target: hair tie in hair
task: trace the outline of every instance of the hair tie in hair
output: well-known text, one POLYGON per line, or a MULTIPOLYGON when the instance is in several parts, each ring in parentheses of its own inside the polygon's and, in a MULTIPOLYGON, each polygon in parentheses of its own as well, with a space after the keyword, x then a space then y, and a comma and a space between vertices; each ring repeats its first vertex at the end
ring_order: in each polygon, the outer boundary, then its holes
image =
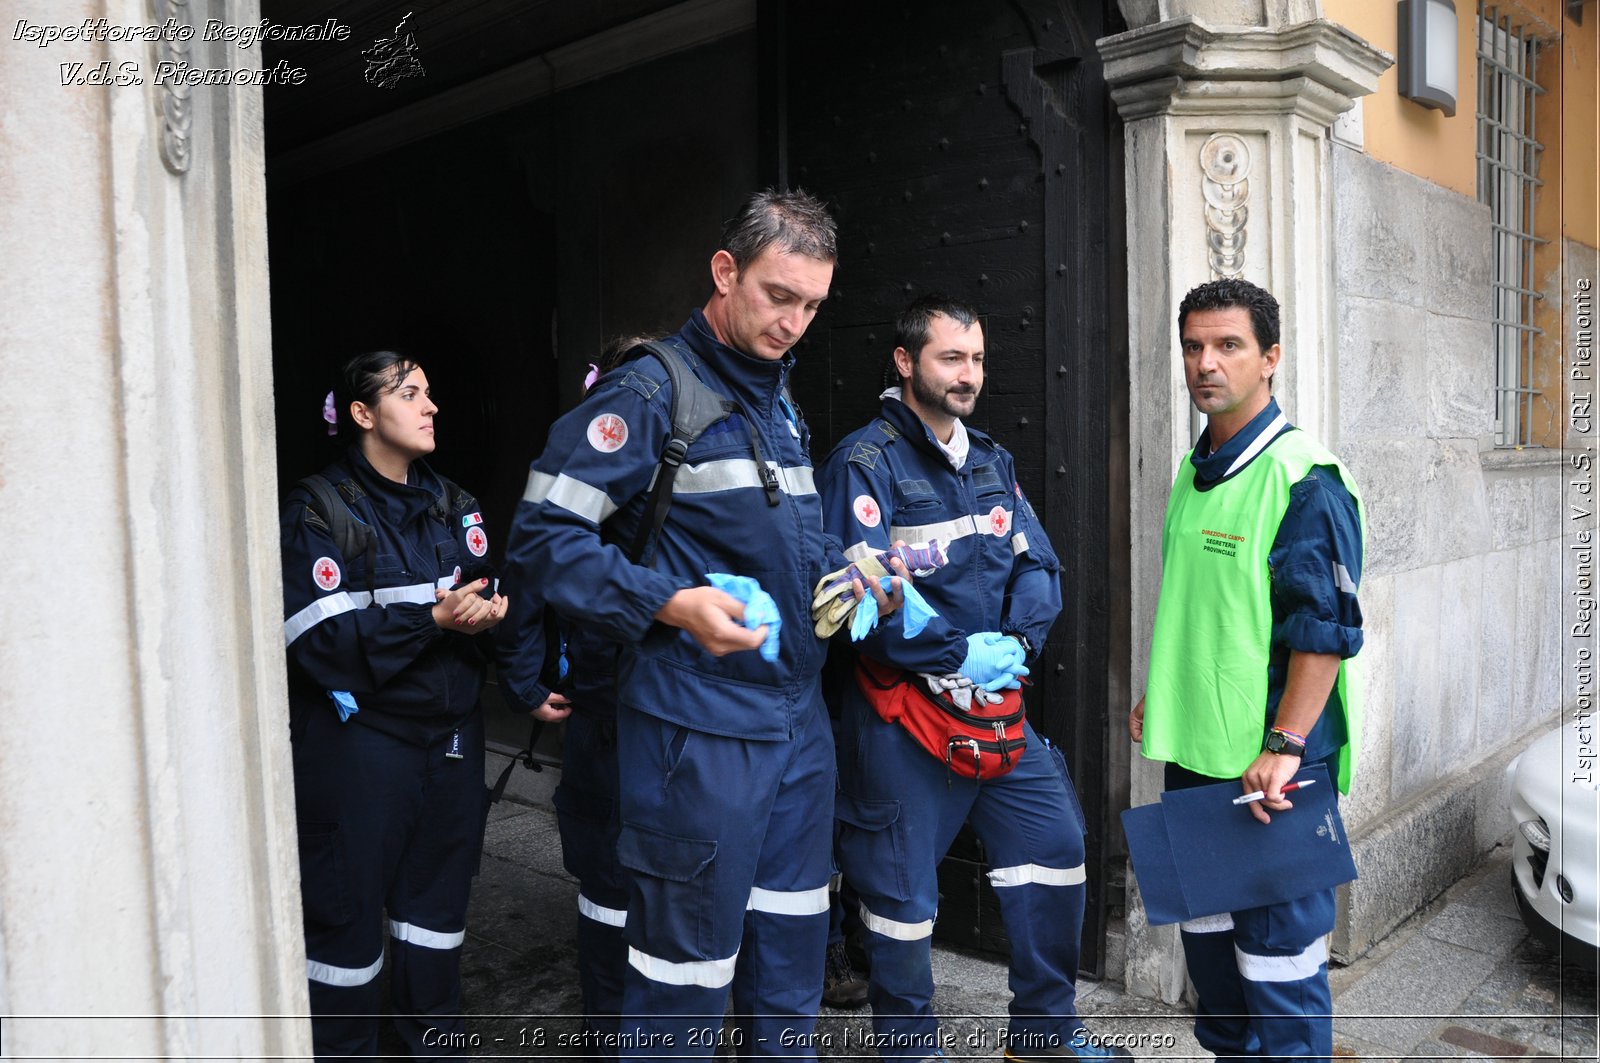
POLYGON ((592 388, 600 373, 599 367, 592 363, 588 365, 589 371, 584 379, 583 386, 585 392, 592 388))
POLYGON ((338 435, 337 418, 337 410, 335 402, 334 392, 330 390, 325 397, 322 414, 323 420, 328 424, 327 433, 330 437, 338 435))

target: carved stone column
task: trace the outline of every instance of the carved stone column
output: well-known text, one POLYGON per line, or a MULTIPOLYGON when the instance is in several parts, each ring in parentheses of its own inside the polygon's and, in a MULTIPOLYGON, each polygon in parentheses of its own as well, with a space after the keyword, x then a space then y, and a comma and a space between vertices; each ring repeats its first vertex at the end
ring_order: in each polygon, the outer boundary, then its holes
MULTIPOLYGON (((1272 291, 1283 305, 1283 357, 1274 392, 1294 423, 1334 445, 1328 344, 1332 335, 1332 271, 1328 136, 1334 118, 1372 90, 1392 59, 1340 26, 1318 17, 1312 0, 1256 3, 1240 0, 1130 0, 1123 11, 1136 29, 1098 41, 1114 101, 1125 123, 1129 319, 1133 666, 1134 689, 1142 691, 1160 569, 1160 527, 1178 459, 1199 431, 1184 386, 1176 333, 1176 306, 1189 287, 1222 276, 1240 276, 1272 291), (1217 17, 1251 20, 1250 25, 1217 25, 1217 17)), ((1175 929, 1146 927, 1136 888, 1130 888, 1126 979, 1129 991, 1174 1002, 1181 996, 1185 977, 1175 929)), ((1158 767, 1135 758, 1132 802, 1154 801, 1162 786, 1158 767)))
MULTIPOLYGON (((260 50, 175 37, 160 43, 104 34, 41 46, 9 40, 0 49, 0 233, 0 363, 5 369, 0 525, 14 587, 0 605, 0 728, 0 992, 5 1050, 24 1058, 309 1058, 311 1049, 285 684, 267 270, 262 89, 245 84, 179 90, 157 82, 157 63, 185 56, 199 69, 258 69, 260 50), (119 84, 65 83, 72 66, 124 78, 119 84)), ((128 27, 259 24, 256 0, 144 3, 115 0, 7 4, 7 26, 128 27)))

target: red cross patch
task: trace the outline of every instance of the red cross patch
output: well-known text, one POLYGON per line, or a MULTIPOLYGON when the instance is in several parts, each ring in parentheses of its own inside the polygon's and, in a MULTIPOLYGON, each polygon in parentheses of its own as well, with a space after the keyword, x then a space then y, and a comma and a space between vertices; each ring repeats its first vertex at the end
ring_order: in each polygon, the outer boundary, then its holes
POLYGON ((856 497, 852 504, 854 514, 861 525, 868 528, 877 527, 881 521, 881 511, 876 502, 870 495, 863 494, 856 497))
POLYGON ((482 557, 488 550, 487 538, 481 527, 474 526, 467 531, 465 538, 468 549, 476 556, 482 557))
POLYGON ((591 421, 587 429, 587 437, 591 446, 603 453, 613 453, 621 449, 626 443, 629 432, 627 424, 623 418, 613 413, 602 413, 591 421))
POLYGON ((338 564, 329 557, 325 556, 317 559, 312 565, 312 574, 315 584, 323 591, 330 592, 336 589, 341 583, 341 572, 338 564))
POLYGON ((991 511, 988 518, 989 526, 992 534, 997 537, 1004 536, 1010 528, 1010 513, 1000 506, 996 506, 991 511))

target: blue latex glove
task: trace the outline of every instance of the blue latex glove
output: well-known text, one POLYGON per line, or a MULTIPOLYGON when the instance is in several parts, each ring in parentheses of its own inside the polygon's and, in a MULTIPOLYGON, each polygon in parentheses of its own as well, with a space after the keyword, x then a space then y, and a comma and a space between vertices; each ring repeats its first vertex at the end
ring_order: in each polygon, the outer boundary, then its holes
POLYGON ((755 630, 764 624, 768 626, 767 634, 759 650, 761 657, 768 662, 776 662, 779 655, 779 634, 782 624, 775 601, 754 578, 718 573, 707 573, 706 578, 710 585, 731 595, 745 606, 744 626, 750 630, 755 630))
POLYGON ((340 718, 341 723, 345 722, 359 711, 357 704, 352 694, 346 691, 337 691, 329 690, 328 695, 334 702, 340 718))
POLYGON ((1026 654, 1021 645, 1015 638, 995 632, 980 632, 967 637, 968 653, 958 671, 991 693, 1003 689, 1016 689, 1020 687, 1020 677, 1028 675, 1029 670, 1024 663, 1026 654))
MULTIPOLYGON (((938 615, 909 581, 901 580, 904 595, 902 637, 910 639, 921 633, 930 619, 938 615)), ((852 641, 860 641, 865 635, 876 627, 879 617, 879 610, 876 598, 868 593, 857 606, 851 619, 850 633, 852 641)), ((891 577, 883 577, 880 584, 885 593, 892 593, 891 577)))

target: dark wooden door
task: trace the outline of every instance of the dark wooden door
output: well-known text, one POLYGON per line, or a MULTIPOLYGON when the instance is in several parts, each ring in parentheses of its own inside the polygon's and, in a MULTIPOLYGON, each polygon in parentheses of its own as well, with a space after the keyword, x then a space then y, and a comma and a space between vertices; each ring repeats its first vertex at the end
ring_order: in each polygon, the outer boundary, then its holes
MULTIPOLYGON (((1084 968, 1102 971, 1108 868, 1108 678, 1111 665, 1112 421, 1127 358, 1107 340, 1122 216, 1112 214, 1121 159, 1114 158, 1109 104, 1093 41, 1118 27, 1110 2, 827 2, 763 8, 764 127, 780 135, 765 151, 773 178, 820 194, 836 208, 842 251, 832 296, 803 343, 796 392, 816 435, 818 455, 874 414, 897 311, 918 294, 937 289, 974 303, 984 313, 988 382, 973 421, 1015 454, 1023 487, 1041 514, 1063 564, 1064 609, 1051 634, 1029 708, 1035 727, 1064 750, 1089 822, 1084 968)), ((989 950, 1006 946, 976 838, 964 833, 942 869, 939 936, 989 950)))

